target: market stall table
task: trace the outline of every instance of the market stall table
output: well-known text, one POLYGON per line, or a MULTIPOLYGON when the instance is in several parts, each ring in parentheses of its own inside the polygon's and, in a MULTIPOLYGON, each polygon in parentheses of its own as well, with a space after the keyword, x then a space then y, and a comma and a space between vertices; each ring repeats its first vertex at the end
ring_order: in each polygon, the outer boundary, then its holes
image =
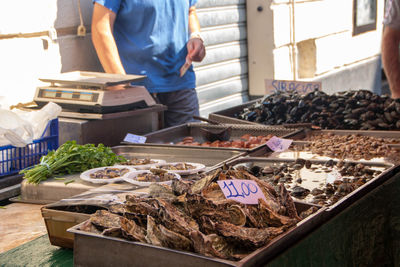
MULTIPOLYGON (((400 230, 398 226, 400 221, 400 201, 398 197, 400 193, 400 174, 396 174, 386 182, 357 201, 330 220, 267 264, 267 266, 382 266, 398 266, 400 262, 400 230)), ((73 266, 73 254, 72 250, 61 249, 51 246, 46 235, 28 243, 4 253, 0 254, 0 265, 5 266, 22 266, 26 265, 35 266, 73 266)))

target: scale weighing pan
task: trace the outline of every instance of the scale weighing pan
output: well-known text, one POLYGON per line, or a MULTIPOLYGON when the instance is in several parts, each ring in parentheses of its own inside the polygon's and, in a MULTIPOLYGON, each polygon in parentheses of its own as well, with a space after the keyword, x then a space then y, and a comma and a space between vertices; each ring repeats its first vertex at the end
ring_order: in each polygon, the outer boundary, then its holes
POLYGON ((94 113, 107 113, 124 111, 139 108, 144 108, 157 104, 144 86, 128 86, 123 90, 107 90, 107 87, 122 84, 127 84, 131 82, 137 82, 146 78, 142 75, 131 75, 113 74, 94 72, 75 71, 59 74, 49 78, 40 78, 39 81, 51 83, 49 86, 39 86, 36 90, 34 100, 39 106, 43 106, 49 102, 53 102, 58 104, 65 110, 94 113))

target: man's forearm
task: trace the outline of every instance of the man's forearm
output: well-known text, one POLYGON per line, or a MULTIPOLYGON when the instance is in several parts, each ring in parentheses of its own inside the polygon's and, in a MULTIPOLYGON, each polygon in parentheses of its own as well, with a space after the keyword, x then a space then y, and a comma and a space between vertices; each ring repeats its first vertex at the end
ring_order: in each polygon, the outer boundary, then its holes
POLYGON ((400 70, 399 51, 400 35, 400 31, 398 31, 389 27, 385 27, 382 40, 382 61, 385 73, 387 77, 392 95, 393 98, 400 98, 400 70))
POLYGON ((100 61, 106 73, 110 73, 125 74, 125 71, 121 62, 118 51, 112 31, 113 24, 115 20, 115 13, 100 5, 96 3, 94 7, 92 21, 92 41, 95 48, 100 61))
POLYGON ((191 7, 189 10, 189 29, 191 33, 198 32, 200 32, 200 24, 197 15, 195 7, 191 7))

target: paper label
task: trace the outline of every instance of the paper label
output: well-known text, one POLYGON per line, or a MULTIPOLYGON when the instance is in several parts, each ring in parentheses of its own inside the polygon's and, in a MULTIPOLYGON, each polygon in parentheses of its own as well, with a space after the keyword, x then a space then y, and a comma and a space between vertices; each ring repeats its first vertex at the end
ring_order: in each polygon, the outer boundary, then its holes
POLYGON ((136 143, 145 143, 147 138, 147 137, 136 135, 128 133, 125 137, 124 140, 125 142, 136 143))
POLYGON ((294 140, 288 139, 282 139, 275 136, 271 137, 266 143, 269 148, 273 151, 276 152, 282 152, 288 149, 293 141, 294 140))
POLYGON ((275 92, 278 91, 296 91, 302 94, 304 94, 317 90, 322 90, 321 87, 322 83, 320 82, 308 82, 294 81, 282 80, 278 80, 264 79, 265 82, 266 94, 270 94, 275 92))
POLYGON ((266 199, 261 189, 255 181, 249 180, 221 180, 217 181, 226 198, 231 199, 244 204, 258 204, 258 199, 266 199))
POLYGON ((335 182, 333 181, 339 180, 343 180, 342 176, 339 171, 335 168, 334 167, 331 172, 327 174, 326 183, 334 184, 333 183, 335 182))

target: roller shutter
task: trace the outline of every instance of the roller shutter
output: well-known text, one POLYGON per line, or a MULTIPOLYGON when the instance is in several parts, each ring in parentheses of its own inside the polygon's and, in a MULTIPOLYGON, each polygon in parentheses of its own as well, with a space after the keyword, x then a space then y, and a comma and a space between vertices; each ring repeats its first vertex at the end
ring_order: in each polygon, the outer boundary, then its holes
POLYGON ((196 7, 202 30, 202 32, 207 50, 207 54, 203 62, 194 64, 197 80, 197 90, 199 98, 201 115, 205 116, 209 113, 242 103, 248 100, 248 83, 247 48, 246 15, 246 0, 199 0, 196 7))

